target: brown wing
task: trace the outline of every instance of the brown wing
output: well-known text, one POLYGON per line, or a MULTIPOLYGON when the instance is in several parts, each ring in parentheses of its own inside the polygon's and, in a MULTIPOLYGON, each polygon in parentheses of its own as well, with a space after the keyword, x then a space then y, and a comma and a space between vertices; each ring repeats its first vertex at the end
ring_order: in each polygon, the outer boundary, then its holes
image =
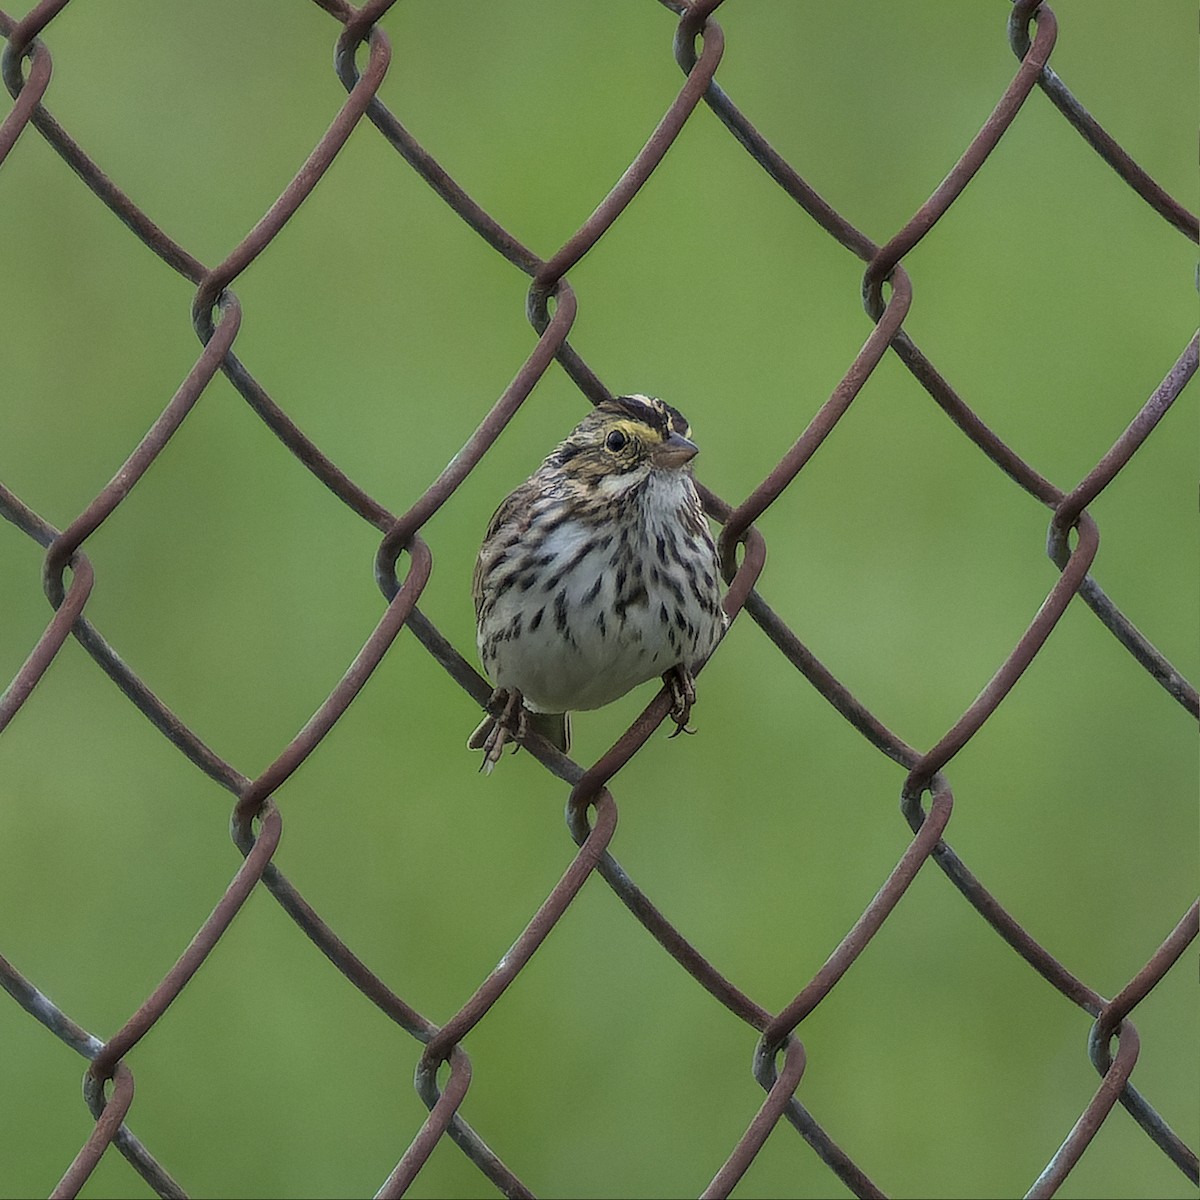
POLYGON ((510 548, 522 538, 528 525, 528 509, 532 494, 538 490, 532 478, 513 491, 497 508, 488 525, 474 568, 472 586, 475 614, 478 621, 485 599, 485 578, 510 548))

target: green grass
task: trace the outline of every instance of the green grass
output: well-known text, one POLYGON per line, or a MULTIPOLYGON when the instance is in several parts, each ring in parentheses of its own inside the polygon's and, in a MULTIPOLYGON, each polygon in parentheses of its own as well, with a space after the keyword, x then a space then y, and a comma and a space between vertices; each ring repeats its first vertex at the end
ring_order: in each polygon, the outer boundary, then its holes
MULTIPOLYGON (((248 776, 266 767, 330 692, 383 611, 372 568, 379 537, 298 464, 221 378, 119 510, 85 544, 98 579, 86 611, 126 660, 206 742, 248 776)), ((1083 478, 1150 395, 1195 328, 1194 248, 1134 196, 1037 91, 976 179, 906 263, 916 290, 906 328, 974 410, 1032 465, 1065 490, 1083 478)), ((807 468, 759 523, 769 548, 760 590, 818 657, 900 736, 924 750, 951 726, 1017 642, 1058 575, 1043 551, 1048 513, 987 461, 889 356, 807 468)), ((234 286, 245 310, 236 352, 285 411, 358 483, 395 513, 413 504, 513 377, 535 341, 523 314, 527 280, 469 231, 365 121, 297 216, 234 286)), ((612 852, 685 935, 758 1003, 777 1011, 805 985, 868 903, 909 842, 896 802, 904 773, 868 745, 743 617, 701 678, 695 738, 656 736, 613 783, 621 817, 612 852)), ((691 418, 702 480, 735 503, 756 487, 836 386, 871 329, 858 298, 862 265, 820 230, 701 107, 633 205, 570 275, 580 306, 571 340, 613 390, 657 392, 691 418)), ((484 780, 463 745, 479 710, 405 632, 345 716, 277 797, 285 828, 276 862, 361 959, 432 1021, 449 1018, 505 952, 572 858, 561 784, 520 754, 484 780)), ((889 1195, 1023 1195, 1098 1086, 1085 1052, 1090 1020, 1020 962, 930 863, 846 978, 799 1029, 809 1057, 800 1100, 889 1195)), ((1195 894, 1196 765, 1192 723, 1077 599, 1003 706, 947 769, 956 801, 947 839, 1005 906, 1072 972, 1111 996, 1143 965, 1195 894)), ((543 1196, 674 1196, 701 1192, 762 1102, 749 1070, 756 1037, 679 970, 596 877, 467 1044, 475 1072, 463 1114, 532 1189, 543 1196)), ((96 1036, 111 1037, 163 976, 222 893, 241 859, 226 836, 231 799, 160 737, 72 641, 0 741, 0 952, 96 1036)), ((129 1124, 195 1197, 365 1194, 378 1188, 424 1119, 410 1080, 421 1049, 349 986, 260 890, 172 1009, 127 1057, 138 1084, 129 1124)), ((344 100, 330 65, 338 25, 314 5, 176 4, 69 5, 44 36, 55 62, 47 107, 157 222, 209 266, 222 259, 279 195, 344 100)), ((613 186, 680 87, 670 12, 646 0, 564 5, 539 1, 500 6, 401 3, 384 20, 394 56, 381 96, 469 192, 528 245, 548 258, 613 186)), ((190 286, 140 245, 30 129, 1 168, 0 480, 63 528, 116 471, 196 360, 190 286)), ((906 221, 950 168, 1015 73, 1002 3, 824 6, 731 2, 719 14, 728 43, 717 78, 769 139, 836 208, 881 243, 906 221)), ((1059 2, 1055 67, 1086 105, 1168 191, 1195 207, 1192 5, 1059 2)), ((1197 678, 1194 386, 1091 509, 1102 532, 1095 577, 1186 676, 1197 678)), ((84 1064, 11 1001, 0 1003, 0 1197, 48 1193, 92 1128, 77 1085, 84 1064)), ((587 403, 555 366, 461 490, 425 528, 435 566, 420 606, 473 661, 470 571, 491 510, 575 421, 587 403)), ((1189 1142, 1198 1128, 1192 964, 1179 966, 1139 1007, 1137 1085, 1189 1142)), ((1183 1198, 1194 1191, 1118 1108, 1059 1195, 1183 1198)), ((12 677, 49 618, 36 544, 0 522, 0 680, 12 677)), ((737 1190, 747 1198, 845 1193, 791 1128, 779 1128, 737 1190)), ((487 1195, 490 1187, 447 1141, 416 1180, 416 1197, 487 1195)), ((594 761, 649 699, 650 688, 575 722, 577 757, 594 761)), ((84 1195, 143 1195, 146 1186, 110 1151, 84 1195)))

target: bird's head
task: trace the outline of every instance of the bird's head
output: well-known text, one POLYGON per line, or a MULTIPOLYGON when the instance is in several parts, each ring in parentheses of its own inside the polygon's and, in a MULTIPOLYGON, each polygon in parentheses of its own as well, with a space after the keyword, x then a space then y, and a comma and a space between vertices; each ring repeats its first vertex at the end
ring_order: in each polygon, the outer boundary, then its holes
POLYGON ((656 398, 636 394, 616 398, 599 403, 546 460, 546 464, 582 482, 595 484, 604 479, 636 481, 656 470, 672 471, 685 468, 699 451, 691 440, 688 422, 679 411, 656 398))

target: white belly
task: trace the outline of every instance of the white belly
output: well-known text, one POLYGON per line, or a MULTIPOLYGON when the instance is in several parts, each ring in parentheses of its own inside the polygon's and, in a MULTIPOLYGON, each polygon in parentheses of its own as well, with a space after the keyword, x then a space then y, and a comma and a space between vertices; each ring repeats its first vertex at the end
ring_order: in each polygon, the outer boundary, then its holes
POLYGON ((519 688, 530 709, 552 713, 601 707, 677 665, 691 666, 711 653, 723 629, 715 556, 708 536, 685 532, 679 524, 677 496, 655 497, 651 489, 648 510, 631 523, 626 538, 597 539, 596 530, 570 521, 549 534, 539 549, 541 557, 551 556, 530 586, 511 586, 495 599, 487 628, 511 632, 493 640, 488 652, 481 633, 479 650, 495 686, 519 688), (701 564, 689 580, 677 558, 701 564))

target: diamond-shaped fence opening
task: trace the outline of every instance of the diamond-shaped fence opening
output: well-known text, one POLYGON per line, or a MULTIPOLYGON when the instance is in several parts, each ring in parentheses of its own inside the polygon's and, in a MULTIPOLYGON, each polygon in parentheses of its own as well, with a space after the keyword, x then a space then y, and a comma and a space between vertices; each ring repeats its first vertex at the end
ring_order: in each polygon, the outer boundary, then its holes
POLYGON ((45 0, 27 13, 0 13, 10 107, 0 127, 5 402, 0 411, 0 668, 13 680, 0 698, 3 1037, 1 1195, 464 1195, 1192 1195, 1197 1182, 1194 1012, 1181 959, 1195 937, 1195 552, 1189 532, 1195 434, 1183 390, 1196 369, 1191 150, 1180 95, 1194 84, 1190 6, 1002 5, 523 4, 94 5, 45 0), (579 719, 572 759, 537 738, 485 780, 463 744, 491 690, 476 668, 469 573, 488 514, 595 401, 634 390, 660 394, 692 419, 705 504, 718 531, 731 629, 699 676, 695 737, 666 740, 669 695, 651 690, 579 719))

